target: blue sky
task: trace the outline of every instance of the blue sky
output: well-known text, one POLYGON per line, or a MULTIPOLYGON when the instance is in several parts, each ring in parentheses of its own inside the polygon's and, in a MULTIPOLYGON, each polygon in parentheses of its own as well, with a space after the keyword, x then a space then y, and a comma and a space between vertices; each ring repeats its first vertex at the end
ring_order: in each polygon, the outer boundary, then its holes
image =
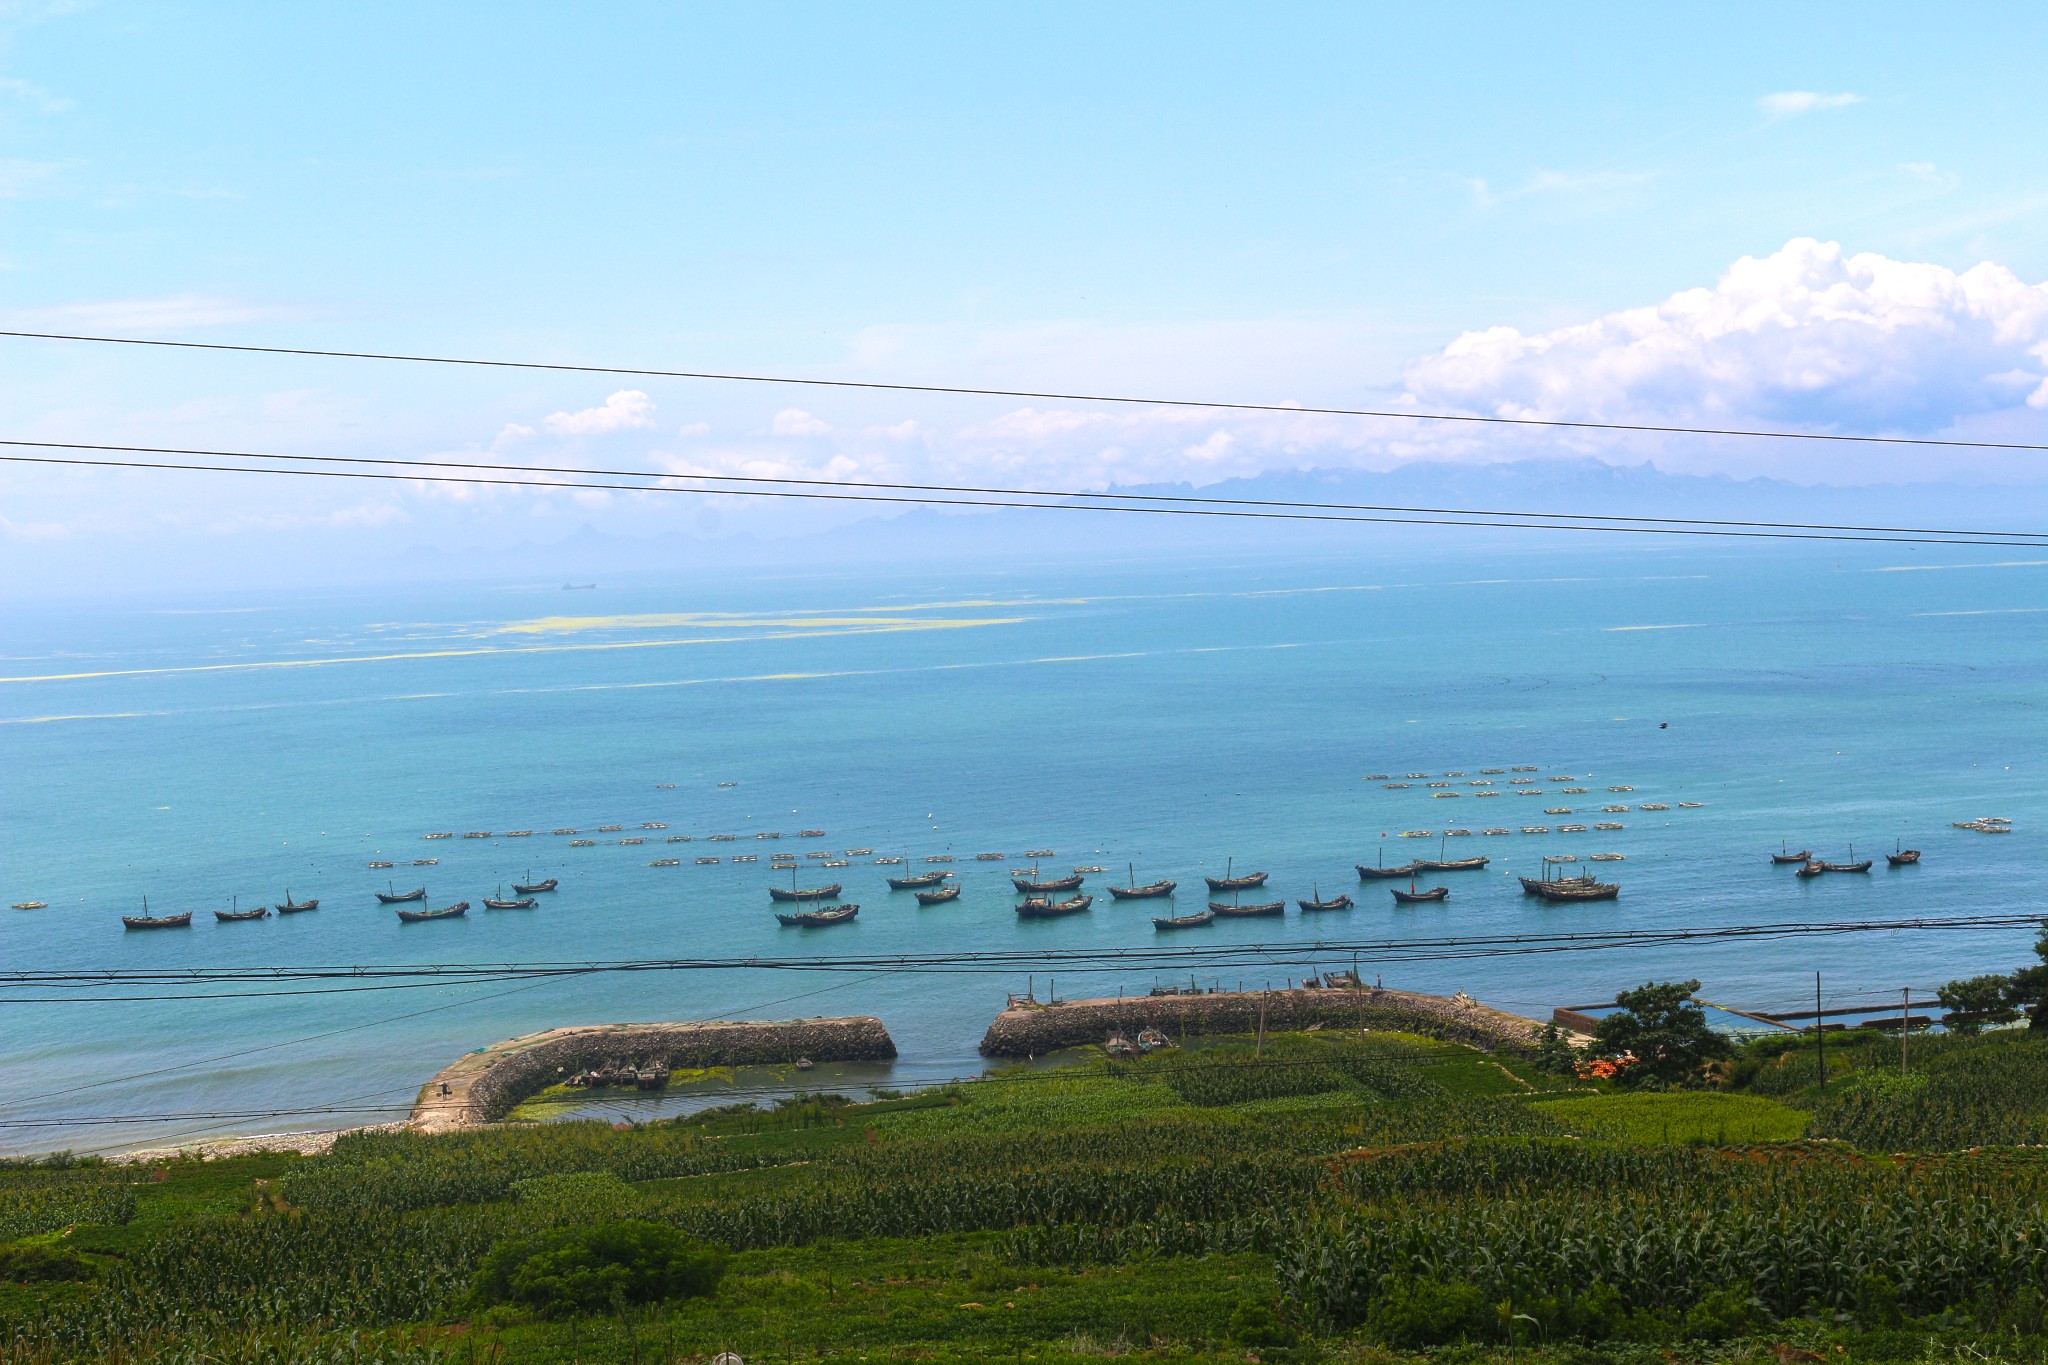
MULTIPOLYGON (((1354 6, 280 6, 105 3, 12 9, 0 48, 0 315, 11 326, 222 340, 1323 403, 1391 402, 1472 410, 2048 437, 2048 116, 2039 97, 2048 12, 2025 5, 1354 6), (1704 303, 1638 323, 1610 317, 1718 286, 1704 303)), ((1567 454, 1806 479, 2037 477, 2032 458, 1863 457, 1725 446, 1420 436, 1395 426, 1101 413, 1072 405, 937 401, 110 351, 5 341, 0 427, 28 436, 336 452, 659 461, 672 468, 1011 477, 1051 483, 1242 475, 1262 468, 1567 454)), ((0 535, 223 534, 243 519, 433 519, 452 512, 444 495, 15 470, 0 474, 0 535)))

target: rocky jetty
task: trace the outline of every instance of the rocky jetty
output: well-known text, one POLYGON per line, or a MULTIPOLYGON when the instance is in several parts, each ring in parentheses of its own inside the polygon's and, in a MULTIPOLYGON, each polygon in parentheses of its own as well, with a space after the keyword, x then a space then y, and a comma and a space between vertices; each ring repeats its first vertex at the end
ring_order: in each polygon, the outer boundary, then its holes
POLYGON ((1532 1047, 1541 1028, 1536 1022, 1483 1005, 1462 994, 1446 997, 1374 988, 1321 987, 1260 991, 1172 994, 1063 1001, 1055 1003, 1014 1002, 994 1019, 979 1046, 983 1056, 1029 1058, 1071 1046, 1102 1043, 1113 1034, 1131 1035, 1150 1026, 1175 1037, 1204 1034, 1248 1034, 1258 1029, 1262 1007, 1268 1032, 1301 1031, 1313 1026, 1405 1031, 1493 1050, 1520 1052, 1532 1047))
POLYGON ((596 1025, 561 1028, 508 1040, 464 1055, 429 1081, 417 1098, 407 1126, 428 1133, 456 1131, 499 1121, 522 1100, 577 1072, 655 1063, 680 1068, 792 1063, 801 1058, 822 1061, 887 1060, 897 1056, 896 1045, 879 1019, 865 1016, 784 1021, 596 1025))

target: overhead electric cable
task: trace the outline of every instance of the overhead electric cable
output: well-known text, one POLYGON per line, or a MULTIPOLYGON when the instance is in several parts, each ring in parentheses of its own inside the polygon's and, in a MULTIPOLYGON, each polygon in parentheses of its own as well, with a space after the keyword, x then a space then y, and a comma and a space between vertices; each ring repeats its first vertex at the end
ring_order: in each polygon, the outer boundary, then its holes
MULTIPOLYGON (((267 475, 334 479, 683 494, 960 507, 1018 508, 1141 515, 1304 522, 1459 526, 1505 529, 1807 541, 2043 548, 2043 540, 1996 538, 1969 532, 1947 537, 1721 529, 1713 526, 1690 527, 1561 523, 1273 511, 1222 508, 1139 506, 1077 502, 1022 501, 1017 499, 920 497, 905 494, 835 493, 749 488, 690 488, 671 485, 485 477, 465 475, 168 463, 157 461, 90 460, 45 456, 0 455, 0 462, 87 467, 267 475)), ((294 456, 258 457, 290 461, 294 456)), ((693 478, 679 473, 664 478, 693 478)))
POLYGON ((1297 415, 1316 415, 1482 425, 1929 447, 2048 451, 2048 443, 2000 442, 1945 438, 1826 433, 1753 428, 1732 428, 1336 407, 894 382, 496 359, 194 341, 1 329, 0 337, 196 351, 404 363, 835 389, 1184 408, 1297 415))
POLYGON ((2048 532, 1943 528, 1586 513, 1581 514, 1502 509, 1344 503, 1107 491, 1030 489, 1000 486, 734 475, 700 472, 556 466, 432 458, 308 455, 214 449, 0 438, 0 447, 28 448, 322 464, 394 466, 408 468, 481 470, 497 473, 546 474, 662 480, 693 480, 713 483, 1090 500, 1125 503, 1257 508, 1307 509, 1324 512, 1376 512, 1467 517, 1517 517, 1560 522, 1612 522, 1648 525, 1880 533, 1920 536, 2016 537, 2048 540, 2048 532))

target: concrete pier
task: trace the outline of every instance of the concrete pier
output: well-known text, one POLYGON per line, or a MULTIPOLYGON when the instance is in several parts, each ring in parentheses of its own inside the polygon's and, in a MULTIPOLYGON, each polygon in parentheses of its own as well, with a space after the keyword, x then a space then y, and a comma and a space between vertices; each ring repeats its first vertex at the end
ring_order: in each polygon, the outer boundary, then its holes
POLYGON ((437 1074, 419 1093, 407 1126, 423 1133, 453 1132, 499 1121, 522 1100, 581 1070, 659 1061, 672 1068, 791 1063, 804 1056, 814 1061, 889 1060, 897 1055, 896 1045, 879 1019, 865 1016, 784 1021, 617 1024, 560 1028, 512 1039, 468 1053, 437 1074))
POLYGON ((1075 1000, 1055 1003, 1014 1003, 995 1018, 980 1045, 982 1055, 994 1057, 1035 1057, 1064 1047, 1102 1043, 1113 1033, 1131 1037, 1145 1027, 1155 1027, 1173 1037, 1204 1034, 1250 1034, 1258 1028, 1262 1007, 1268 1032, 1286 1032, 1321 1027, 1407 1031, 1491 1050, 1523 1051, 1533 1046, 1541 1027, 1534 1021, 1491 1008, 1463 996, 1444 997, 1374 988, 1327 987, 1075 1000))

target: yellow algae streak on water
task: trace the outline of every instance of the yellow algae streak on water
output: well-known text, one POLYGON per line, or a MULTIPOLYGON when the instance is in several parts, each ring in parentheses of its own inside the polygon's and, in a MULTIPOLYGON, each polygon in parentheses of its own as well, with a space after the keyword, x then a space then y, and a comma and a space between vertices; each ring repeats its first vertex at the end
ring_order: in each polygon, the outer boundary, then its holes
POLYGON ((58 674, 0 677, 0 684, 295 668, 464 657, 606 651, 864 634, 956 629, 1015 624, 1030 618, 905 618, 898 620, 856 619, 838 627, 809 628, 788 620, 721 624, 733 629, 755 624, 763 628, 760 634, 689 637, 507 647, 483 646, 340 657, 246 661, 229 663, 88 671, 58 674))

